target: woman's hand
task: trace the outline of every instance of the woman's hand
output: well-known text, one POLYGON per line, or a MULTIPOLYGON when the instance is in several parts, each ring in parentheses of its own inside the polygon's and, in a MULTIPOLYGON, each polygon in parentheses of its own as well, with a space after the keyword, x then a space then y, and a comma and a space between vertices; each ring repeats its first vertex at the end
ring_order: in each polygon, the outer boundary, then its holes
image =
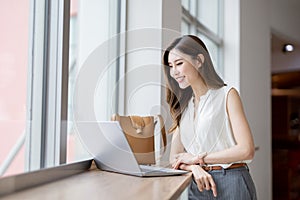
POLYGON ((179 166, 182 164, 194 165, 198 164, 202 165, 204 164, 203 159, 207 154, 206 152, 205 152, 195 156, 189 153, 180 153, 175 155, 172 163, 172 167, 175 169, 179 169, 179 166))
POLYGON ((217 195, 217 192, 216 185, 211 175, 204 170, 201 166, 197 165, 192 165, 191 168, 191 170, 193 174, 195 181, 197 184, 199 190, 201 193, 204 189, 207 190, 212 190, 214 197, 218 196, 217 195))

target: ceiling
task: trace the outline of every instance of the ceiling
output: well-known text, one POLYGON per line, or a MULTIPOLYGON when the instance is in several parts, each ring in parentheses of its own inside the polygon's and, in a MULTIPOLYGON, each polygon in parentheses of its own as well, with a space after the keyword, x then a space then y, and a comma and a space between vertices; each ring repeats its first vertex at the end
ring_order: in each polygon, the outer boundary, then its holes
POLYGON ((272 88, 285 89, 287 89, 300 88, 300 47, 297 43, 278 35, 274 34, 272 34, 272 39, 271 43, 272 47, 272 88), (286 53, 282 52, 283 45, 287 43, 291 43, 294 44, 295 48, 294 52, 288 53, 286 53))

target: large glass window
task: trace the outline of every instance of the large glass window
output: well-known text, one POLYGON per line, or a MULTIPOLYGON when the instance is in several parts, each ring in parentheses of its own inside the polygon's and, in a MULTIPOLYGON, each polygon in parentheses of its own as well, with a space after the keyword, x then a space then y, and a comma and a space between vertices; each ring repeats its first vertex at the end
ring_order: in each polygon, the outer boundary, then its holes
POLYGON ((0 34, 0 112, 0 176, 4 176, 24 172, 25 160, 24 146, 26 125, 26 105, 27 83, 28 50, 28 41, 29 19, 29 0, 24 0, 20 1, 14 0, 0 0, 0 25, 1 29, 0 34))
MULTIPOLYGON (((89 59, 90 55, 113 38, 120 32, 120 18, 121 0, 95 0, 91 1, 79 0, 62 1, 58 0, 25 0, 21 1, 13 0, 2 0, 0 4, 0 24, 2 28, 0 32, 0 137, 0 176, 10 175, 89 158, 90 156, 82 146, 74 130, 74 118, 73 100, 76 82, 82 68, 89 59)), ((119 75, 119 62, 116 56, 119 49, 119 41, 115 39, 108 45, 104 45, 106 49, 105 53, 99 54, 93 62, 97 64, 103 63, 107 58, 115 56, 114 62, 106 63, 107 68, 105 74, 101 75, 95 95, 99 100, 99 105, 95 106, 98 120, 107 120, 112 113, 117 111, 117 105, 118 91, 115 85, 119 75)))
POLYGON ((222 76, 223 72, 222 52, 223 40, 222 41, 223 34, 223 0, 212 0, 208 1, 202 0, 182 0, 182 9, 183 13, 182 24, 181 28, 182 34, 193 34, 199 36, 206 44, 216 69, 218 73, 222 76))
POLYGON ((221 26, 220 25, 221 21, 220 21, 222 13, 221 10, 221 1, 219 0, 212 0, 208 1, 202 0, 198 0, 197 3, 196 16, 199 21, 200 22, 206 27, 210 30, 217 35, 220 35, 221 29, 220 31, 221 26))

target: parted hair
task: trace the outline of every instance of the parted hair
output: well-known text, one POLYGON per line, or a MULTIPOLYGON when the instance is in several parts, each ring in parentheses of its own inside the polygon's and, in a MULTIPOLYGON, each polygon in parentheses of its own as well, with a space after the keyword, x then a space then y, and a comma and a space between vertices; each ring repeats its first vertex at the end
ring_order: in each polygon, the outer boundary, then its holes
POLYGON ((163 58, 164 72, 166 79, 166 100, 169 106, 170 111, 172 119, 172 124, 168 132, 172 132, 179 126, 181 118, 183 112, 187 106, 189 101, 193 94, 192 88, 190 86, 184 89, 181 89, 176 81, 170 75, 169 58, 169 54, 171 50, 176 50, 191 57, 193 59, 198 59, 198 54, 203 54, 204 60, 201 67, 198 68, 198 72, 205 82, 208 88, 215 89, 221 88, 225 85, 224 82, 215 71, 212 61, 206 46, 202 40, 196 36, 192 35, 185 35, 174 40, 166 49, 163 54, 163 58))

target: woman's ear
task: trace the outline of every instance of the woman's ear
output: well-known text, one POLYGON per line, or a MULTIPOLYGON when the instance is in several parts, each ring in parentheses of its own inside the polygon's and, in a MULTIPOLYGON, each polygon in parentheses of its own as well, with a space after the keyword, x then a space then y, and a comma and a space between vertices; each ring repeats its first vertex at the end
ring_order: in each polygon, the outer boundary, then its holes
POLYGON ((198 54, 197 58, 198 64, 198 68, 200 68, 204 62, 205 59, 203 54, 198 54))

